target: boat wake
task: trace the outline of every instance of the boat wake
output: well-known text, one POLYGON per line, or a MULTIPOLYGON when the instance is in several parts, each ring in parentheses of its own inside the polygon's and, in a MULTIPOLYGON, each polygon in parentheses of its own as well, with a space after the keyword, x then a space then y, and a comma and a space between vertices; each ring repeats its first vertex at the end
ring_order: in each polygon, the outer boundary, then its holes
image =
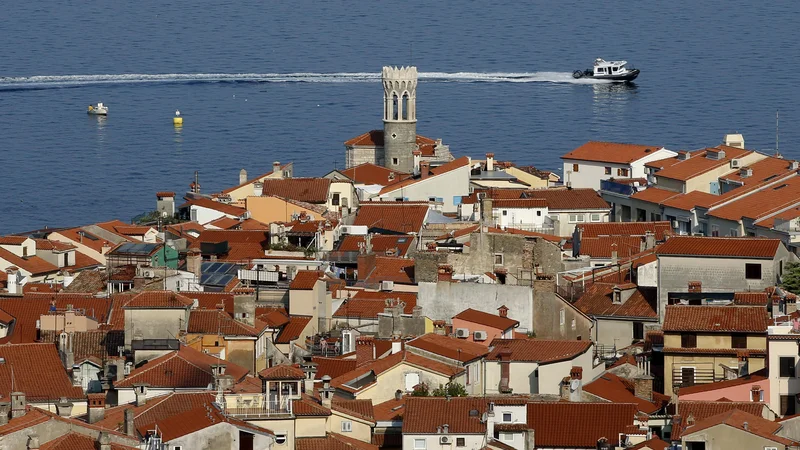
MULTIPOLYGON (((353 83, 379 82, 381 77, 380 73, 357 73, 205 73, 183 74, 107 74, 85 75, 54 75, 23 77, 0 77, 0 90, 48 89, 110 84, 167 83, 353 83)), ((492 73, 464 72, 446 73, 442 72, 419 72, 419 78, 427 82, 446 83, 456 82, 469 83, 529 83, 533 82, 544 83, 597 84, 605 81, 586 79, 573 79, 571 72, 492 73)))

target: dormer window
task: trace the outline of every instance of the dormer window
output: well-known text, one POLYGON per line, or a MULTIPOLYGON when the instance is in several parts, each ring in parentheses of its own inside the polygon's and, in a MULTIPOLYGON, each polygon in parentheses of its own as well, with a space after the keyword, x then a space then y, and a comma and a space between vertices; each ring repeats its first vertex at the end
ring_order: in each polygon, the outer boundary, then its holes
POLYGON ((612 300, 614 304, 621 304, 621 291, 619 290, 614 290, 613 293, 613 300, 612 300))

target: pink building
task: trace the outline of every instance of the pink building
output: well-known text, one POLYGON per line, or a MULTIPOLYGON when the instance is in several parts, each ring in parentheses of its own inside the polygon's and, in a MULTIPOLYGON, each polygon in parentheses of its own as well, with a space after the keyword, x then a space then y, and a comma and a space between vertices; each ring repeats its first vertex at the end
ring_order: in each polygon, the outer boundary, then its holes
POLYGON ((493 340, 497 338, 502 339, 509 339, 513 338, 513 330, 519 326, 519 322, 507 317, 508 309, 505 305, 498 308, 499 315, 495 315, 472 309, 465 310, 453 317, 452 322, 453 332, 456 337, 478 343, 488 347, 493 340))
POLYGON ((707 401, 717 401, 721 399, 725 399, 729 401, 740 402, 752 401, 761 402, 769 401, 769 394, 770 386, 769 381, 766 375, 766 369, 762 369, 744 377, 707 384, 703 384, 681 388, 678 393, 680 401, 694 400, 707 401))

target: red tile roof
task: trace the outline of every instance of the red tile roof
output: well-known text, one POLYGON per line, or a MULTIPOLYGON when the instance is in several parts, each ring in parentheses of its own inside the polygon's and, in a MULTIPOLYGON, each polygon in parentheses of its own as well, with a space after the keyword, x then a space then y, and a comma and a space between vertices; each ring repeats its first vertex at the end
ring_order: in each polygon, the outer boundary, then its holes
POLYGON ((363 202, 360 207, 353 225, 367 226, 370 230, 382 230, 405 234, 420 231, 424 223, 428 213, 429 207, 427 204, 396 202, 363 202))
POLYGON ((402 397, 399 399, 393 398, 382 403, 374 405, 374 412, 375 420, 380 421, 401 421, 405 410, 405 401, 407 397, 402 397))
POLYGON ((532 198, 522 198, 520 199, 501 199, 493 200, 493 208, 527 209, 534 208, 547 208, 548 206, 546 199, 532 198))
POLYGON ((0 245, 11 245, 15 246, 23 244, 29 237, 23 236, 0 236, 0 245))
POLYGON ((197 300, 197 309, 222 310, 231 314, 234 312, 233 303, 234 295, 230 292, 205 292, 181 291, 181 295, 185 296, 193 301, 197 300))
POLYGON ((228 241, 228 254, 217 257, 219 261, 235 261, 256 259, 265 257, 265 249, 269 247, 268 232, 261 230, 204 230, 195 241, 199 243, 219 243, 228 241))
POLYGON ((767 306, 770 300, 768 294, 765 292, 738 292, 734 294, 734 303, 738 305, 766 306, 767 306))
POLYGON ((800 443, 775 434, 782 428, 780 424, 763 418, 759 415, 752 414, 738 409, 732 409, 722 413, 700 420, 695 417, 695 423, 684 427, 681 434, 682 437, 719 425, 725 425, 788 446, 795 446, 800 445, 800 443))
POLYGON ((569 159, 587 161, 606 162, 620 164, 628 164, 648 156, 652 153, 664 148, 659 146, 594 141, 590 141, 562 156, 561 159, 569 159))
POLYGON ((787 209, 798 206, 800 194, 800 177, 794 177, 780 183, 762 189, 723 205, 710 209, 706 215, 734 221, 739 221, 743 217, 760 220, 782 212, 787 209))
POLYGON ((661 204, 664 206, 682 210, 689 211, 698 206, 707 208, 721 200, 720 196, 700 191, 692 191, 685 194, 680 194, 665 200, 661 204))
POLYGON ((544 339, 494 339, 491 344, 492 350, 485 359, 495 361, 500 360, 500 352, 510 350, 509 361, 531 362, 538 362, 541 364, 546 364, 569 360, 574 358, 579 355, 584 353, 591 347, 592 343, 588 341, 554 340, 544 339))
MULTIPOLYGON (((273 170, 269 172, 250 179, 239 185, 221 191, 221 194, 229 194, 234 191, 245 186, 253 184, 273 175, 275 172, 273 170)), ((284 165, 279 168, 283 171, 288 168, 293 164, 289 163, 284 165)))
POLYGON ((645 189, 634 193, 630 198, 653 203, 659 204, 668 199, 682 194, 681 193, 655 187, 649 187, 645 189))
MULTIPOLYGON (((120 330, 92 330, 94 331, 73 332, 71 338, 71 346, 74 356, 74 361, 79 362, 89 359, 94 360, 101 360, 106 358, 120 356, 118 348, 124 345, 124 332, 120 330)), ((47 330, 40 330, 40 341, 42 342, 58 344, 61 331, 47 330)))
POLYGON ((580 254, 589 256, 593 258, 611 258, 613 250, 617 252, 618 257, 628 256, 642 252, 643 237, 633 236, 601 236, 603 237, 586 238, 582 238, 580 244, 580 254))
MULTIPOLYGON (((389 250, 397 248, 399 252, 397 256, 403 257, 407 255, 414 240, 413 236, 401 235, 387 235, 373 234, 371 238, 372 251, 377 254, 384 254, 389 250)), ((342 252, 356 252, 360 251, 359 245, 365 243, 365 237, 360 235, 345 235, 339 244, 337 251, 342 252)))
POLYGON ((289 344, 290 342, 303 337, 301 335, 312 318, 311 316, 289 315, 289 323, 285 325, 275 339, 275 344, 289 344))
POLYGON ((665 319, 662 329, 666 332, 733 332, 766 333, 768 322, 767 310, 760 307, 734 306, 705 306, 683 305, 671 305, 666 307, 665 319))
POLYGON ((37 322, 43 314, 49 314, 52 300, 54 301, 56 309, 63 312, 71 304, 73 309, 94 318, 101 324, 110 318, 110 310, 113 302, 106 298, 97 298, 90 294, 60 293, 56 294, 40 293, 28 293, 22 297, 0 298, 0 308, 15 319, 15 324, 8 335, 4 338, 0 339, 0 343, 27 343, 36 342, 38 335, 37 322))
POLYGON ((205 389, 214 382, 214 378, 211 366, 217 364, 226 364, 225 374, 233 376, 234 382, 240 382, 248 373, 247 369, 227 361, 222 360, 189 347, 182 345, 180 349, 149 361, 143 365, 131 371, 130 375, 123 380, 115 383, 116 388, 129 388, 138 383, 147 383, 153 388, 190 388, 205 389))
POLYGON ((258 373, 259 377, 265 380, 301 380, 305 378, 304 372, 298 367, 294 365, 281 364, 263 370, 258 373))
POLYGON ((450 398, 438 397, 418 397, 408 396, 404 398, 405 404, 402 430, 404 435, 409 434, 437 434, 437 428, 445 424, 449 425, 450 434, 481 434, 486 432, 486 425, 481 418, 484 412, 488 411, 489 403, 493 402, 497 405, 525 405, 527 399, 523 397, 510 396, 504 397, 454 397, 450 398), (473 410, 478 410, 477 416, 469 412, 473 410))
POLYGON ((701 421, 705 419, 734 409, 738 409, 747 413, 758 416, 762 416, 765 404, 760 402, 741 402, 719 401, 680 401, 679 410, 682 420, 678 423, 673 425, 672 440, 680 440, 683 430, 686 426, 687 418, 692 415, 696 422, 701 421))
POLYGON ((192 306, 193 302, 190 298, 172 291, 146 291, 136 295, 122 307, 128 309, 138 308, 145 309, 185 309, 192 306))
POLYGON ((686 160, 679 160, 675 157, 663 160, 651 162, 646 164, 647 167, 664 167, 656 173, 656 177, 661 177, 673 179, 681 181, 686 181, 720 167, 730 164, 730 159, 740 158, 752 154, 752 151, 724 146, 719 146, 715 148, 710 148, 692 152, 690 158, 686 160), (706 157, 709 152, 716 152, 722 149, 725 153, 725 157, 721 159, 710 159, 706 157), (662 161, 666 163, 662 165, 662 161))
POLYGON ((310 396, 306 394, 302 394, 300 399, 295 399, 292 403, 292 411, 297 416, 327 416, 331 415, 331 410, 320 404, 319 399, 310 396))
POLYGON ((527 423, 529 428, 534 430, 537 446, 556 448, 595 448, 599 439, 605 437, 613 447, 619 444, 619 433, 627 433, 634 423, 634 417, 638 409, 637 404, 625 403, 590 403, 580 402, 576 403, 562 402, 557 403, 541 402, 532 402, 527 404, 527 423), (570 423, 581 425, 572 427, 569 433, 564 432, 564 421, 567 417, 570 423))
POLYGON ((520 322, 509 318, 469 308, 454 316, 453 319, 458 319, 477 324, 487 326, 504 331, 518 326, 520 322))
POLYGON ((360 399, 350 400, 342 399, 338 397, 334 397, 332 401, 332 409, 339 412, 371 422, 375 423, 375 418, 372 400, 370 399, 360 399))
MULTIPOLYGON (((370 131, 344 142, 344 146, 349 146, 384 147, 384 130, 372 130, 370 131)), ((434 147, 436 143, 436 140, 423 136, 417 134, 416 139, 416 143, 420 148, 424 156, 434 156, 434 147)))
POLYGON ((191 334, 209 334, 227 336, 237 336, 256 337, 260 335, 259 330, 254 327, 236 320, 227 312, 219 310, 201 309, 195 309, 190 312, 188 324, 187 332, 191 334))
POLYGON ((659 246, 656 252, 657 256, 686 256, 709 257, 752 258, 774 258, 781 244, 781 240, 775 239, 749 238, 745 237, 738 238, 719 237, 676 236, 669 239, 663 244, 659 246))
POLYGON ((489 354, 486 346, 476 343, 457 338, 440 335, 432 333, 428 333, 415 339, 406 342, 406 348, 413 352, 411 349, 417 349, 463 363, 471 361, 489 354))
POLYGON ((320 279, 324 277, 325 275, 323 271, 313 270, 301 270, 296 273, 295 277, 290 284, 290 290, 312 290, 320 279))
POLYGON ((652 438, 647 440, 628 448, 627 450, 641 450, 645 448, 656 450, 662 450, 668 448, 670 444, 662 440, 657 437, 652 438))
POLYGON ((331 180, 326 178, 283 178, 279 179, 267 179, 263 180, 263 195, 268 196, 278 196, 284 198, 315 204, 323 204, 327 203, 331 180))
POLYGON ((430 174, 426 177, 408 178, 387 185, 379 191, 379 195, 383 195, 388 193, 395 192, 403 188, 413 184, 430 180, 438 176, 469 165, 470 161, 469 157, 464 156, 449 162, 441 166, 429 169, 430 174))
POLYGON ((205 198, 196 198, 188 201, 180 206, 181 209, 193 206, 201 207, 214 210, 230 216, 239 217, 243 216, 247 211, 246 209, 232 205, 220 202, 205 198))
POLYGON ((36 343, 32 344, 8 344, 0 345, 0 357, 4 359, 4 363, 0 364, 0 395, 6 399, 10 398, 10 393, 16 391, 24 392, 28 401, 42 402, 49 401, 56 401, 62 397, 84 400, 85 396, 80 386, 73 386, 72 381, 65 370, 55 345, 47 343, 36 343))
POLYGON ((324 357, 313 357, 312 361, 317 364, 317 370, 315 376, 316 379, 320 379, 325 375, 329 375, 332 379, 338 377, 357 368, 357 359, 328 358, 324 357))
POLYGON ((614 222, 592 223, 581 223, 577 227, 581 232, 582 239, 606 236, 645 236, 648 232, 654 234, 656 241, 663 241, 666 235, 672 235, 672 229, 670 221, 661 221, 659 222, 614 222))
POLYGON ((34 239, 36 246, 36 250, 62 251, 66 251, 78 248, 74 244, 51 240, 45 239, 34 239))
POLYGON ((210 227, 214 227, 225 230, 232 229, 236 227, 240 224, 239 220, 224 216, 217 219, 211 221, 205 224, 205 225, 210 227))
POLYGON ((800 205, 786 210, 782 212, 762 219, 756 221, 755 224, 756 225, 768 228, 774 228, 776 223, 780 220, 791 220, 800 217, 800 205))
POLYGON ((373 185, 380 185, 384 186, 390 183, 410 177, 412 175, 397 171, 370 163, 363 163, 363 164, 338 171, 358 184, 373 185), (390 174, 394 174, 392 177, 390 174))
POLYGON ((389 292, 357 291, 354 296, 344 301, 333 315, 334 317, 367 318, 377 319, 379 313, 383 313, 387 306, 386 301, 398 299, 405 304, 403 311, 404 314, 411 314, 417 303, 417 298, 415 293, 398 292, 389 292))
MULTIPOLYGON (((76 432, 69 432, 52 440, 40 445, 39 450, 94 450, 98 448, 98 440, 83 434, 76 432)), ((109 446, 111 450, 136 450, 140 447, 135 447, 113 443, 109 446)))
POLYGON ((588 286, 581 297, 573 305, 585 314, 591 316, 614 317, 641 318, 657 318, 658 314, 656 311, 655 306, 657 299, 652 295, 645 296, 643 292, 637 288, 627 300, 621 304, 613 304, 613 290, 616 285, 612 283, 600 283, 596 282, 588 286))
POLYGON ((33 275, 40 275, 59 271, 59 268, 49 262, 38 256, 34 256, 20 257, 4 248, 0 248, 0 260, 6 260, 11 266, 15 266, 33 275))
POLYGON ((633 382, 629 380, 622 378, 612 373, 605 373, 598 378, 583 386, 583 391, 594 395, 602 399, 615 403, 633 403, 637 405, 638 410, 647 414, 652 414, 657 412, 670 401, 670 397, 653 391, 653 401, 649 401, 638 397, 634 394, 635 390, 633 382))
POLYGON ((766 369, 763 369, 748 375, 730 380, 726 380, 712 383, 693 385, 695 386, 681 387, 679 393, 680 396, 706 392, 753 383, 769 382, 766 375, 767 373, 766 369))
POLYGON ((265 323, 270 328, 277 329, 284 325, 289 323, 289 317, 284 308, 260 307, 256 307, 256 319, 265 323))
POLYGON ((415 263, 413 259, 390 257, 383 257, 379 256, 375 258, 375 267, 370 273, 364 274, 366 283, 386 281, 391 281, 404 284, 414 284, 414 278, 415 263))
POLYGON ((607 210, 611 207, 594 189, 587 188, 575 189, 557 187, 545 189, 502 189, 496 188, 478 189, 468 196, 462 196, 462 204, 474 204, 478 202, 477 195, 482 192, 489 198, 496 199, 510 199, 531 198, 546 199, 549 210, 553 211, 584 210, 590 209, 607 210))
POLYGON ((296 438, 295 445, 296 450, 379 450, 378 446, 338 434, 334 433, 326 433, 325 437, 312 437, 296 438))
POLYGON ((367 385, 354 388, 347 384, 366 374, 372 372, 377 376, 401 364, 406 364, 419 369, 428 371, 449 377, 452 377, 464 371, 463 367, 443 363, 443 362, 414 354, 407 351, 402 351, 363 365, 362 365, 331 380, 331 386, 350 392, 357 392, 371 385, 367 385))

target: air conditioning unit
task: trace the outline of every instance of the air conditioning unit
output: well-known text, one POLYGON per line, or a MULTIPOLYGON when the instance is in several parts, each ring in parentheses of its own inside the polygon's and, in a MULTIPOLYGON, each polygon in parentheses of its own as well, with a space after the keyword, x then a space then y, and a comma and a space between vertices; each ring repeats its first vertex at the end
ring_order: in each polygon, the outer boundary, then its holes
POLYGON ((381 283, 380 287, 381 291, 392 291, 394 288, 394 282, 392 281, 381 281, 381 283))
POLYGON ((439 443, 442 444, 452 444, 452 439, 448 436, 441 436, 439 440, 439 443))
POLYGON ((679 225, 677 220, 672 220, 671 222, 672 228, 678 228, 679 225))
POLYGON ((484 341, 486 340, 488 336, 486 331, 475 331, 473 335, 475 341, 484 341))
POLYGON ((730 162, 730 167, 733 168, 739 168, 740 166, 740 160, 736 159, 732 159, 730 162))
POLYGON ((469 336, 469 330, 466 328, 457 328, 455 333, 457 338, 468 338, 469 336))

